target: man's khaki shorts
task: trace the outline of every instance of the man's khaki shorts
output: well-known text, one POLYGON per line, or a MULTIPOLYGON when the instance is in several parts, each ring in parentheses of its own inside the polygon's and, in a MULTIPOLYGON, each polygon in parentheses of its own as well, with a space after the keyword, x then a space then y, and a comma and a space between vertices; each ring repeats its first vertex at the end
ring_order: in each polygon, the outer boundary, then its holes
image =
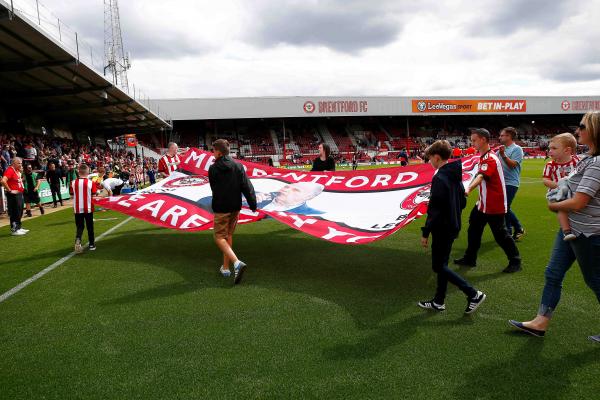
POLYGON ((214 234, 215 238, 220 239, 226 239, 233 235, 236 227, 239 215, 239 211, 228 213, 214 213, 214 234))

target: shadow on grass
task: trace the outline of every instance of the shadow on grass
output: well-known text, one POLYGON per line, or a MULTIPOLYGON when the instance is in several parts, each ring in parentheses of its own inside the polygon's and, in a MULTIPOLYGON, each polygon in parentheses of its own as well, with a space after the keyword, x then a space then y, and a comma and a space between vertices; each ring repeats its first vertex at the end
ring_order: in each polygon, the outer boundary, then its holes
MULTIPOLYGON (((469 369, 466 373, 464 382, 455 392, 452 397, 470 399, 480 398, 493 399, 521 398, 526 399, 542 398, 551 400, 574 396, 570 378, 575 369, 585 368, 587 364, 597 363, 600 358, 600 347, 596 347, 584 352, 571 354, 561 357, 552 358, 541 354, 545 344, 543 339, 531 337, 517 331, 509 331, 507 335, 507 340, 522 340, 523 344, 514 354, 512 359, 500 362, 492 361, 484 365, 469 369)), ((597 384, 597 382, 589 382, 589 384, 597 384)))
MULTIPOLYGON (((221 257, 213 242, 211 231, 195 234, 175 232, 163 235, 157 235, 144 230, 123 232, 119 235, 113 235, 102 241, 93 257, 107 262, 127 265, 128 261, 176 272, 183 281, 144 289, 131 294, 104 302, 104 306, 134 303, 175 296, 210 288, 230 288, 241 291, 245 287, 256 287, 303 294, 326 304, 333 304, 346 310, 360 330, 377 328, 381 321, 409 306, 413 307, 417 299, 421 298, 433 281, 429 255, 417 248, 400 241, 397 250, 374 245, 358 246, 337 245, 306 236, 286 227, 261 233, 242 233, 234 238, 234 250, 249 266, 241 287, 232 287, 232 280, 226 280, 218 274, 221 257)), ((495 279, 500 274, 491 274, 486 279, 495 279)))

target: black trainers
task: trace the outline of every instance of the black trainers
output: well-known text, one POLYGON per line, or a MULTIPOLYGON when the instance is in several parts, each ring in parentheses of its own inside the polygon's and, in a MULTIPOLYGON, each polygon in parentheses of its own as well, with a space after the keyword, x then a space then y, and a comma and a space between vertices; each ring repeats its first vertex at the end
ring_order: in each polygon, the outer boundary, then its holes
POLYGON ((92 244, 89 245, 89 249, 90 251, 94 251, 96 250, 96 246, 92 244))
POLYGON ((417 303, 418 306, 424 309, 432 310, 440 312, 445 310, 445 304, 441 304, 441 305, 436 303, 432 300, 427 300, 429 301, 421 301, 417 303))
POLYGON ((526 233, 524 229, 520 229, 522 230, 515 230, 515 231, 512 236, 515 242, 519 242, 523 237, 526 233))
POLYGON ((455 259, 454 258, 454 263, 461 266, 472 267, 476 267, 476 262, 472 260, 465 258, 467 257, 461 257, 463 258, 455 259))
POLYGON ((234 266, 234 284, 236 285, 240 283, 241 281, 246 268, 246 264, 240 261, 239 262, 238 266, 234 266))
POLYGON ((510 264, 502 271, 505 273, 514 273, 522 270, 521 264, 512 263, 508 263, 510 264))
POLYGON ((485 300, 487 296, 486 295, 486 294, 480 291, 477 291, 477 293, 475 297, 468 299, 467 306, 465 310, 465 314, 471 314, 475 312, 478 308, 485 300))
POLYGON ((27 210, 25 214, 26 217, 32 217, 32 213, 31 210, 27 210))

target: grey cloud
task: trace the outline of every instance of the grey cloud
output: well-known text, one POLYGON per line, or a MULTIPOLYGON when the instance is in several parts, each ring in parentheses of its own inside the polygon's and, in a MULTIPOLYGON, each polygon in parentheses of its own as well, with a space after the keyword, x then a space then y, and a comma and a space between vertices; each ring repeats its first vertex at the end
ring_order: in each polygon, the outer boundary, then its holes
POLYGON ((547 77, 553 80, 561 82, 580 82, 589 81, 600 80, 600 65, 598 65, 594 72, 593 68, 588 69, 572 68, 568 66, 565 66, 557 68, 553 68, 548 71, 547 77))
POLYGON ((499 2, 495 1, 480 3, 481 17, 472 21, 469 25, 469 32, 476 35, 496 36, 499 35, 509 35, 523 29, 552 30, 558 28, 563 21, 572 15, 568 10, 578 10, 569 0, 554 1, 542 0, 506 0, 499 2))
POLYGON ((541 76, 557 81, 564 82, 575 82, 600 80, 600 56, 596 53, 588 53, 582 52, 578 54, 574 53, 572 57, 565 57, 565 59, 544 65, 540 67, 541 76))
POLYGON ((251 35, 257 45, 268 47, 280 44, 287 44, 299 46, 324 46, 337 51, 351 53, 368 48, 380 47, 393 42, 401 31, 402 27, 393 13, 383 7, 375 7, 370 3, 357 4, 360 2, 328 1, 330 2, 309 3, 305 2, 283 5, 265 10, 253 23, 255 31, 251 35))
MULTIPOLYGON (((184 32, 176 31, 177 27, 170 28, 163 25, 157 26, 144 19, 144 15, 137 12, 132 8, 124 7, 120 8, 120 20, 123 40, 125 51, 131 53, 133 59, 171 59, 175 59, 187 56, 195 56, 211 50, 209 46, 201 42, 196 42, 184 32)), ((94 48, 95 51, 103 51, 104 41, 104 23, 102 9, 97 7, 87 8, 82 7, 75 10, 59 10, 63 22, 78 33, 79 38, 94 48)))

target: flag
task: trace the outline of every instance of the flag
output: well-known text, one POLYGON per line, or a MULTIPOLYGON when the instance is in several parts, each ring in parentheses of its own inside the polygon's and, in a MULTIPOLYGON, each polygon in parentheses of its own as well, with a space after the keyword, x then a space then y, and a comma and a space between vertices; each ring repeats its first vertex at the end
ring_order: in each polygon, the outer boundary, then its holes
MULTIPOLYGON (((349 244, 364 244, 381 239, 395 232, 426 213, 430 186, 435 171, 430 164, 351 171, 311 172, 302 170, 282 169, 243 161, 239 161, 244 167, 255 189, 258 206, 257 212, 252 212, 244 201, 239 220, 239 224, 252 223, 269 217, 305 233, 334 243, 349 244)), ((214 159, 213 154, 191 147, 182 155, 178 170, 160 182, 133 194, 97 199, 96 204, 163 227, 191 231, 207 230, 213 228, 212 195, 208 178, 208 170, 214 159)), ((463 181, 466 186, 476 173, 479 157, 475 155, 452 162, 463 162, 463 181)))

